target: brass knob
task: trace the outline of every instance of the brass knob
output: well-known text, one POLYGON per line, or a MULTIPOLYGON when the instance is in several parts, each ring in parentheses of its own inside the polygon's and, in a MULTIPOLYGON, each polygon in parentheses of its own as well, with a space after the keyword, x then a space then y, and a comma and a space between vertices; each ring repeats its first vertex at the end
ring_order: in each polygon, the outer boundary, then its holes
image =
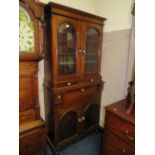
POLYGON ((92 78, 89 80, 92 82, 95 80, 92 78))
POLYGON ((66 84, 69 86, 72 84, 69 82, 66 84))
POLYGON ((85 119, 85 117, 82 117, 83 122, 85 119))
POLYGON ((86 90, 83 88, 80 90, 83 92, 86 90))
POLYGON ((60 99, 62 97, 59 95, 58 94, 57 99, 60 99))
POLYGON ((127 154, 126 149, 122 149, 122 153, 125 155, 127 154))
POLYGON ((95 80, 92 78, 89 80, 92 82, 95 80))
POLYGON ((82 52, 83 54, 84 55, 85 55, 86 51, 84 48, 82 52))
POLYGON ((127 134, 130 132, 126 129, 125 132, 127 134))
POLYGON ((82 121, 81 118, 78 118, 78 122, 81 122, 82 121))

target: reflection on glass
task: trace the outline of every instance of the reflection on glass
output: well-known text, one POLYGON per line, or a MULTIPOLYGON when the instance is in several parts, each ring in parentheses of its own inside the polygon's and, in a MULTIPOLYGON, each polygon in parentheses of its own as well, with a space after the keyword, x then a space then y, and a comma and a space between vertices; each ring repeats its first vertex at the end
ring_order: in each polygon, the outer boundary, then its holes
POLYGON ((59 27, 58 36, 58 74, 61 75, 66 75, 75 74, 76 70, 76 32, 73 26, 70 25, 66 23, 64 23, 59 27))
POLYGON ((90 28, 87 33, 86 40, 86 64, 85 68, 86 73, 96 72, 97 71, 98 63, 98 59, 99 43, 99 35, 96 29, 94 28, 90 28))

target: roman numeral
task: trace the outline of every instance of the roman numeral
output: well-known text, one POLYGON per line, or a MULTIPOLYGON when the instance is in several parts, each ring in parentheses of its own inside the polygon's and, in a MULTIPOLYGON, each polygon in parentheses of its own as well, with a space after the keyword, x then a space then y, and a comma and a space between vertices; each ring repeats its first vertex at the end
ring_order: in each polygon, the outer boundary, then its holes
POLYGON ((30 45, 31 45, 31 42, 29 41, 26 42, 30 45))

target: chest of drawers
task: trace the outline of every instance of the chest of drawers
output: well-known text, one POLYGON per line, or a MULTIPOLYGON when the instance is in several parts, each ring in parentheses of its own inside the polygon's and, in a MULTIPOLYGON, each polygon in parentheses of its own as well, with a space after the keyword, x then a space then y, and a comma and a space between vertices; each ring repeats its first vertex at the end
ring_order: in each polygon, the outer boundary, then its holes
POLYGON ((135 115, 134 112, 130 114, 126 114, 126 105, 125 100, 120 100, 122 101, 119 101, 106 107, 105 126, 104 138, 103 139, 102 154, 105 155, 134 155, 135 149, 135 126, 134 119, 135 115))

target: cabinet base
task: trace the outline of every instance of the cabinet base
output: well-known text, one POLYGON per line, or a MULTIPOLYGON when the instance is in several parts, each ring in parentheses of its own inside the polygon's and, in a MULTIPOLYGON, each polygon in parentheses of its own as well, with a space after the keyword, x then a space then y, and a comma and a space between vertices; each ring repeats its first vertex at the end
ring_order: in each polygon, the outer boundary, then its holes
POLYGON ((46 137, 47 141, 54 154, 54 155, 58 155, 60 150, 77 141, 85 137, 94 132, 99 133, 101 133, 99 127, 92 130, 90 130, 86 133, 83 133, 83 134, 77 137, 73 138, 69 141, 65 143, 61 143, 61 144, 56 146, 51 140, 49 136, 47 134, 46 137))

